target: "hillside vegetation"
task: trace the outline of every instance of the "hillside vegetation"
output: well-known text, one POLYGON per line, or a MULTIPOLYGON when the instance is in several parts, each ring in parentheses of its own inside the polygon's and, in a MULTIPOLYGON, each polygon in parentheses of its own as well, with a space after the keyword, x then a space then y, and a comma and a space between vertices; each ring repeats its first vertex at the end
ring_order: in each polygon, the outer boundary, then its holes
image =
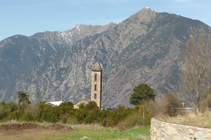
POLYGON ((73 109, 73 103, 69 102, 63 103, 59 106, 54 107, 50 105, 41 103, 37 104, 29 104, 24 102, 17 105, 16 103, 12 102, 8 103, 2 102, 0 104, 0 118, 1 122, 4 122, 14 120, 22 122, 22 121, 27 122, 42 122, 57 123, 59 122, 65 124, 99 124, 106 127, 117 127, 121 131, 131 128, 135 126, 144 125, 150 125, 150 118, 152 117, 146 107, 144 111, 141 105, 137 106, 134 108, 127 108, 120 105, 117 109, 113 110, 106 109, 100 110, 97 106, 95 102, 91 101, 86 105, 81 105, 79 109, 73 109), (145 114, 145 118, 142 117, 143 112, 145 114))

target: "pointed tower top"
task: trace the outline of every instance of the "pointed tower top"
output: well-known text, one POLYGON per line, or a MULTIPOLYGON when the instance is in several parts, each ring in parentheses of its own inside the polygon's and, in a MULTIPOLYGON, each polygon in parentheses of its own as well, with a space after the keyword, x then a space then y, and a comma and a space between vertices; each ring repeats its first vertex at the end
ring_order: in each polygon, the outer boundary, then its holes
POLYGON ((92 71, 102 71, 102 69, 99 63, 97 63, 99 62, 95 63, 94 68, 93 66, 92 71))

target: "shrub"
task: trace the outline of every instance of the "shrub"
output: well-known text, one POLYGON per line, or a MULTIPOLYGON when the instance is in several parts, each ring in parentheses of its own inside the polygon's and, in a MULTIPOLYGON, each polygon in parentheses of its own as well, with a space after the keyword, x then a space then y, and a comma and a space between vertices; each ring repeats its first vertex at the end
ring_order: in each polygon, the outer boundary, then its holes
POLYGON ((29 112, 27 112, 23 114, 20 120, 23 121, 28 121, 26 122, 33 121, 33 119, 34 119, 32 114, 29 112))
POLYGON ((85 109, 85 104, 83 103, 79 105, 79 109, 85 109))
POLYGON ((11 113, 9 119, 10 120, 20 120, 21 117, 23 113, 22 113, 18 111, 15 111, 11 113))
POLYGON ((60 112, 61 110, 60 115, 61 115, 65 113, 70 113, 73 109, 74 111, 74 107, 72 102, 64 102, 66 103, 62 103, 59 107, 60 112))
POLYGON ((37 105, 29 104, 27 107, 26 112, 29 112, 33 117, 40 114, 40 110, 38 106, 37 105))
POLYGON ((100 119, 99 118, 101 115, 101 110, 98 108, 94 108, 94 109, 90 111, 89 115, 85 118, 84 122, 87 124, 88 123, 89 124, 95 122, 93 121, 98 122, 99 122, 100 119))
POLYGON ((62 117, 61 121, 62 119, 62 123, 66 124, 67 123, 68 115, 69 114, 63 114, 62 117))
POLYGON ((206 112, 210 111, 209 110, 210 107, 211 109, 211 94, 209 94, 203 98, 200 102, 199 105, 200 103, 199 110, 201 113, 206 112))
POLYGON ((2 105, 0 103, 0 120, 2 120, 5 116, 5 111, 2 105))
POLYGON ((8 105, 3 101, 1 102, 0 103, 0 104, 3 109, 4 110, 8 109, 8 105))
POLYGON ((128 116, 123 120, 119 122, 117 126, 120 131, 123 131, 131 128, 136 126, 143 125, 149 125, 150 123, 150 122, 152 115, 149 111, 149 109, 148 104, 144 103, 143 103, 139 105, 138 106, 138 111, 137 111, 132 114, 128 116))
POLYGON ((149 101, 149 112, 155 116, 175 116, 183 110, 178 109, 180 106, 181 105, 175 93, 168 93, 168 94, 158 99, 156 100, 158 101, 149 101))
POLYGON ((74 116, 70 116, 70 114, 67 118, 67 122, 65 123, 74 124, 79 124, 79 123, 76 117, 74 116))
POLYGON ((44 121, 51 122, 51 118, 52 114, 50 113, 53 113, 54 115, 53 108, 51 105, 45 104, 38 104, 38 105, 40 109, 40 121, 44 121))
POLYGON ((29 104, 26 102, 20 102, 22 103, 18 104, 18 109, 21 108, 24 110, 26 110, 28 108, 29 104))
POLYGON ((11 112, 16 111, 18 109, 18 105, 14 102, 10 102, 7 104, 11 112))
POLYGON ((104 109, 102 110, 101 111, 101 117, 99 118, 99 122, 104 126, 108 126, 109 118, 110 114, 110 110, 108 109, 104 109))
POLYGON ((85 110, 91 110, 95 108, 99 108, 96 103, 95 101, 90 101, 90 103, 89 101, 87 105, 85 105, 85 110))
POLYGON ((84 111, 79 109, 79 110, 76 111, 76 117, 79 123, 83 123, 84 120, 86 116, 84 112, 84 111))

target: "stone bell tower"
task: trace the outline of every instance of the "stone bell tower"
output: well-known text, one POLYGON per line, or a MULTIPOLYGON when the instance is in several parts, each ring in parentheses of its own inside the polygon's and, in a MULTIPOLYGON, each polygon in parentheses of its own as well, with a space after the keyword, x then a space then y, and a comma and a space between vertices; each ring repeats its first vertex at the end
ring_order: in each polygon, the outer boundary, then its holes
POLYGON ((100 109, 101 109, 101 105, 102 91, 102 69, 99 63, 97 62, 92 69, 91 84, 91 101, 95 101, 100 109))

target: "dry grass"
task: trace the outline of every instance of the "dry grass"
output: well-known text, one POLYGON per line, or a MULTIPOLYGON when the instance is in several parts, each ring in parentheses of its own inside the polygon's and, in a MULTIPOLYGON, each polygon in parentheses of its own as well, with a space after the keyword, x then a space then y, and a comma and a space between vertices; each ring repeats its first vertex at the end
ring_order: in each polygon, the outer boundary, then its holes
POLYGON ((179 115, 175 117, 157 117, 158 120, 159 118, 159 120, 171 123, 180 124, 186 125, 199 127, 206 128, 211 128, 211 112, 201 113, 196 113, 193 111, 189 111, 191 112, 188 112, 184 115, 179 115))
MULTIPOLYGON (((17 124, 28 123, 32 123, 44 126, 49 126, 54 124, 55 123, 41 122, 35 122, 31 121, 33 122, 20 121, 14 120, 9 120, 11 121, 1 122, 0 121, 0 125, 3 124, 12 124, 16 123, 17 124)), ((64 125, 65 127, 65 125, 61 123, 56 123, 59 124, 64 125)))
POLYGON ((3 139, 7 140, 8 139, 17 139, 21 138, 19 139, 32 138, 37 138, 53 136, 68 135, 73 132, 65 130, 59 130, 58 132, 58 130, 36 129, 27 129, 25 130, 14 131, 10 130, 0 130, 0 134, 1 140, 3 139))
MULTIPOLYGON (((211 94, 208 94, 204 99, 200 101, 200 105, 199 110, 195 109, 196 110, 189 111, 181 109, 178 110, 180 111, 176 113, 176 116, 173 116, 169 117, 169 115, 166 115, 162 113, 156 116, 159 120, 171 123, 180 124, 186 125, 199 127, 206 128, 211 128, 211 113, 210 109, 211 105, 211 94)), ((161 102, 160 102, 161 104, 163 103, 161 102)))
POLYGON ((1 140, 20 139, 37 138, 53 136, 68 135, 72 134, 74 132, 69 128, 67 128, 63 126, 56 124, 53 125, 49 123, 25 123, 16 121, 12 120, 14 121, 10 121, 3 123, 0 124, 1 128, 0 129, 0 138, 1 140))
MULTIPOLYGON (((88 130, 93 130, 108 131, 118 131, 118 129, 116 128, 109 127, 105 127, 99 124, 70 124, 56 123, 67 127, 71 127, 73 129, 88 130)), ((36 122, 27 122, 23 121, 21 122, 16 120, 13 120, 9 121, 0 123, 0 125, 3 124, 14 124, 14 123, 18 124, 27 123, 33 123, 44 126, 49 126, 54 124, 55 123, 41 122, 42 123, 36 122)))
POLYGON ((108 131, 118 131, 118 129, 117 128, 105 127, 99 124, 67 124, 64 126, 70 127, 74 129, 87 130, 93 130, 108 131))

